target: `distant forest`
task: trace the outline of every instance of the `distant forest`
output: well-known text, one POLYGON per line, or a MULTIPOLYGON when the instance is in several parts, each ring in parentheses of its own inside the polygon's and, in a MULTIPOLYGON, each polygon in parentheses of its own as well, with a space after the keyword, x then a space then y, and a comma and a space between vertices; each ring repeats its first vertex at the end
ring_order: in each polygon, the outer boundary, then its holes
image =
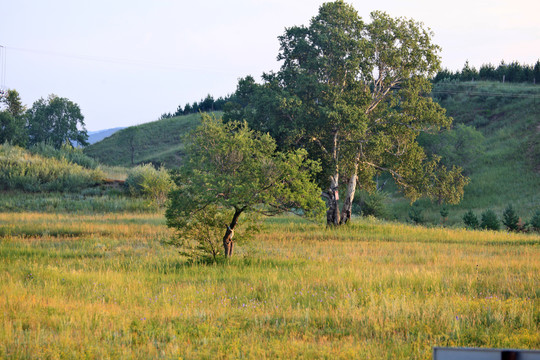
MULTIPOLYGON (((507 64, 503 61, 496 67, 491 64, 484 64, 478 69, 470 66, 467 60, 462 70, 452 71, 446 68, 438 72, 432 81, 436 83, 443 81, 490 81, 520 83, 533 83, 540 82, 540 59, 533 65, 520 64, 516 61, 507 64)), ((206 97, 198 102, 188 103, 184 106, 180 105, 174 113, 165 113, 160 116, 160 119, 164 119, 201 112, 224 111, 228 102, 235 102, 235 95, 230 95, 216 99, 209 93, 206 97)))
POLYGON ((231 101, 231 96, 224 97, 219 97, 216 101, 210 93, 206 98, 202 99, 198 102, 188 103, 185 106, 179 105, 175 113, 165 113, 161 115, 160 119, 172 118, 173 117, 201 112, 223 111, 226 103, 231 101))
POLYGON ((491 64, 484 64, 478 70, 474 67, 470 66, 468 60, 465 64, 462 70, 453 72, 447 69, 439 71, 433 80, 434 83, 451 80, 464 81, 493 81, 519 83, 535 83, 540 80, 540 60, 538 60, 535 65, 531 65, 521 64, 517 61, 507 64, 503 61, 496 67, 491 64))

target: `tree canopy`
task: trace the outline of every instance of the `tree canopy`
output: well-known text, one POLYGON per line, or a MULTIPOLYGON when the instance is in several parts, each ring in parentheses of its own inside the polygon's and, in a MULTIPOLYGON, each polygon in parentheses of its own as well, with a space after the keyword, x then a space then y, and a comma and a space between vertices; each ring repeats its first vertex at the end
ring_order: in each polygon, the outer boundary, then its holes
POLYGON ((316 216, 324 210, 324 204, 320 197, 321 189, 312 181, 314 175, 320 168, 318 163, 308 159, 306 151, 301 149, 285 153, 276 151, 276 142, 267 134, 263 134, 249 129, 245 122, 231 122, 224 124, 222 120, 203 114, 201 125, 186 138, 186 148, 187 158, 184 166, 172 174, 177 188, 170 193, 170 203, 166 211, 167 225, 176 228, 179 240, 194 235, 193 229, 198 229, 211 223, 221 228, 224 234, 223 243, 225 255, 230 257, 233 252, 233 236, 241 214, 253 212, 265 215, 273 215, 292 210, 308 216, 316 216), (228 223, 220 223, 215 220, 224 218, 216 215, 216 211, 229 214, 228 223))
POLYGON ((429 80, 440 68, 439 47, 431 42, 432 33, 416 21, 403 18, 393 18, 383 12, 372 12, 370 23, 365 23, 352 6, 339 0, 323 4, 308 26, 295 26, 287 29, 279 39, 281 48, 278 57, 283 63, 278 73, 263 74, 263 84, 256 84, 251 77, 240 79, 235 97, 236 105, 228 105, 224 118, 232 120, 244 119, 255 129, 267 132, 274 136, 282 149, 307 148, 312 159, 320 159, 324 168, 319 182, 328 189, 325 193, 328 202, 327 223, 334 224, 346 223, 350 218, 352 202, 358 181, 364 189, 374 189, 374 176, 381 172, 390 173, 396 183, 412 201, 424 194, 452 203, 460 200, 466 181, 457 167, 449 171, 438 163, 440 159, 436 157, 429 158, 415 140, 421 131, 436 131, 451 124, 451 119, 445 115, 445 110, 430 98, 431 85, 429 80), (343 208, 340 215, 338 207, 338 190, 342 184, 346 186, 343 208))
POLYGON ((46 100, 42 98, 35 102, 30 109, 26 112, 27 120, 27 128, 29 139, 29 145, 36 144, 42 142, 48 142, 56 148, 60 148, 64 144, 72 145, 72 141, 84 146, 88 144, 88 135, 85 126, 83 116, 78 105, 66 98, 62 98, 55 95, 50 95, 46 100))
POLYGON ((27 136, 25 126, 24 112, 26 111, 26 107, 22 104, 19 93, 16 90, 10 89, 4 95, 0 97, 0 104, 3 104, 4 109, 0 110, 0 144, 8 142, 14 145, 25 146, 27 141, 27 136))

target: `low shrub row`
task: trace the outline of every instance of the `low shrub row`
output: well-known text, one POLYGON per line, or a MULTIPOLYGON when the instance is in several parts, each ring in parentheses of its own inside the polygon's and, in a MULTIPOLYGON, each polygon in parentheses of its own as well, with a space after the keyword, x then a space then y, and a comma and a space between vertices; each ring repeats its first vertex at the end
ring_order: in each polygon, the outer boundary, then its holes
POLYGON ((483 212, 480 219, 480 221, 471 209, 463 215, 463 221, 466 227, 470 229, 476 229, 499 230, 501 229, 501 222, 508 231, 520 232, 531 231, 540 232, 540 210, 537 210, 529 222, 524 222, 517 214, 512 205, 508 205, 502 214, 502 218, 500 221, 499 219, 494 211, 490 209, 483 212))
POLYGON ((33 154, 19 147, 5 144, 0 146, 0 189, 5 190, 20 190, 28 192, 49 192, 53 191, 62 192, 75 192, 93 186, 102 182, 104 178, 104 173, 98 169, 89 169, 71 162, 65 158, 51 158, 33 154))

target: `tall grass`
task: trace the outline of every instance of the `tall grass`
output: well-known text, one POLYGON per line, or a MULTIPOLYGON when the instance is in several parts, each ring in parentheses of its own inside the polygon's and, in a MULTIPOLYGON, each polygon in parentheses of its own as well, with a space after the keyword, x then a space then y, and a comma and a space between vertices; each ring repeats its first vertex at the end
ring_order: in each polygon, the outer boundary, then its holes
POLYGON ((271 219, 253 241, 239 244, 238 256, 231 261, 211 265, 186 263, 173 248, 160 245, 170 234, 161 214, 88 214, 0 213, 0 248, 0 358, 178 358, 358 358, 431 359, 432 346, 453 346, 539 348, 540 341, 540 236, 497 232, 434 229, 358 219, 350 226, 330 231, 316 224, 287 217, 271 219))
POLYGON ((0 189, 7 190, 23 190, 29 192, 54 191, 65 192, 74 192, 97 184, 101 182, 104 176, 103 172, 98 169, 88 169, 76 164, 70 162, 64 158, 59 159, 43 157, 38 155, 34 155, 23 149, 18 147, 5 144, 0 146, 0 189))

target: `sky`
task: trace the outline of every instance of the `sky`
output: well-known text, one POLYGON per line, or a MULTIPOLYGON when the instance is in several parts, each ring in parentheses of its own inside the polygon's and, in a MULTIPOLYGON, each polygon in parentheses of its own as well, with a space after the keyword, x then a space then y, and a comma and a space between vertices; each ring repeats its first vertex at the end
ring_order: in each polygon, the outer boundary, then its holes
MULTIPOLYGON (((30 107, 34 102, 51 94, 66 98, 78 104, 85 118, 86 129, 90 131, 135 125, 157 120, 162 113, 175 112, 179 105, 201 100, 210 94, 216 98, 234 93, 239 78, 251 75, 258 79, 263 73, 279 69, 280 64, 276 59, 279 52, 278 38, 287 27, 309 24, 324 1, 305 0, 84 0, 0 0, 0 44, 3 54, 1 85, 18 91, 24 104, 30 107)), ((462 68, 466 60, 478 69, 482 64, 516 61, 531 65, 540 59, 540 1, 536 0, 381 0, 370 2, 363 0, 347 0, 367 23, 371 11, 383 10, 393 17, 413 18, 434 32, 433 42, 441 46, 442 66, 454 71, 462 68)))

